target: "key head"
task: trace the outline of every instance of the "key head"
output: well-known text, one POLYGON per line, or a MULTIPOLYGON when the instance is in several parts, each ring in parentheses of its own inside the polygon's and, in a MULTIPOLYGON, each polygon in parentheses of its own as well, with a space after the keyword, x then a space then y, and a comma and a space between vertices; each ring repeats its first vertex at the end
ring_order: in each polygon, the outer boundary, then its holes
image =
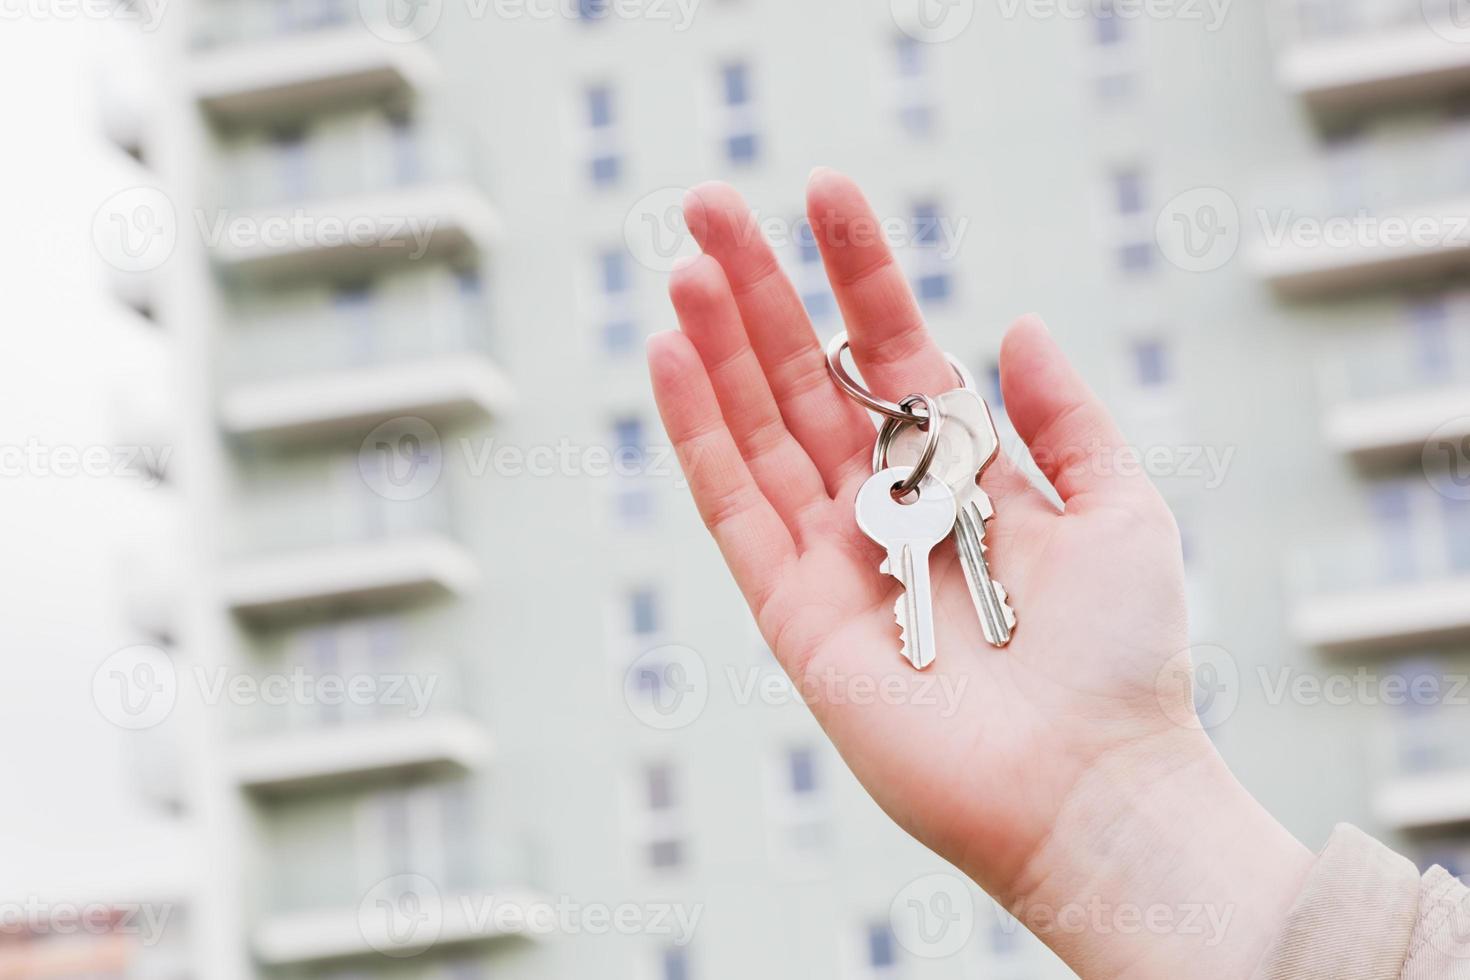
MULTIPOLYGON (((930 472, 951 488, 962 507, 978 494, 977 477, 999 453, 999 438, 987 405, 978 394, 967 389, 956 389, 937 397, 944 414, 937 450, 930 472)), ((895 435, 888 451, 889 465, 914 465, 924 448, 928 434, 915 426, 906 426, 895 435)))
POLYGON ((868 537, 891 551, 907 542, 927 550, 940 542, 950 533, 956 520, 957 506, 953 492, 932 474, 926 475, 919 485, 916 497, 912 495, 903 502, 893 499, 893 488, 913 474, 913 467, 899 466, 883 470, 868 479, 859 491, 856 500, 856 517, 858 525, 868 537))

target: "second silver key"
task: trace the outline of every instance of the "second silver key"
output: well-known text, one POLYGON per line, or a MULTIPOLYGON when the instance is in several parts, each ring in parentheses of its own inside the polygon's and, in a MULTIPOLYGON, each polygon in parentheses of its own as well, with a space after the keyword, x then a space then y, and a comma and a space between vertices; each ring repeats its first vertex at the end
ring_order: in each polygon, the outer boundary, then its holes
MULTIPOLYGON (((979 395, 967 389, 957 389, 938 396, 944 417, 931 473, 946 483, 955 495, 957 506, 955 538, 966 582, 987 643, 1000 648, 1009 644, 1017 619, 1003 587, 992 577, 986 555, 985 525, 994 515, 993 503, 978 483, 978 477, 999 454, 999 439, 987 405, 979 395)), ((909 425, 895 435, 886 455, 890 465, 912 465, 922 453, 927 434, 909 425)))

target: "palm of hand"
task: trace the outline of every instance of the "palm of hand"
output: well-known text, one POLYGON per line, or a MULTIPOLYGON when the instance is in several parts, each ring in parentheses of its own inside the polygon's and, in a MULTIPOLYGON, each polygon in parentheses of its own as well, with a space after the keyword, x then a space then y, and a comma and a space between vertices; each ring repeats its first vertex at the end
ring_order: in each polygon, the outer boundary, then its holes
MULTIPOLYGON (((921 675, 903 661, 892 607, 899 585, 878 570, 883 552, 856 527, 852 501, 868 474, 873 429, 865 414, 827 381, 823 356, 794 291, 779 270, 737 195, 724 186, 706 186, 686 199, 686 220, 708 255, 676 272, 671 288, 684 332, 653 338, 649 358, 661 412, 700 509, 774 651, 857 776, 897 823, 985 883, 1015 880, 1085 772, 1114 748, 1163 730, 1188 715, 1186 690, 1159 684, 1167 663, 1187 645, 1178 541, 1166 508, 1145 480, 1097 475, 1077 450, 1111 451, 1123 445, 1109 418, 1035 319, 1023 319, 1007 334, 1000 363, 1010 418, 1067 505, 1062 514, 1002 455, 983 478, 999 515, 987 528, 993 572, 1008 588, 1020 622, 1010 647, 998 651, 985 643, 949 539, 931 557, 939 659, 921 675)), ((829 172, 814 176, 809 212, 861 368, 877 392, 889 397, 952 388, 953 374, 925 329, 904 280, 882 240, 863 242, 853 229, 875 220, 855 185, 829 172)))

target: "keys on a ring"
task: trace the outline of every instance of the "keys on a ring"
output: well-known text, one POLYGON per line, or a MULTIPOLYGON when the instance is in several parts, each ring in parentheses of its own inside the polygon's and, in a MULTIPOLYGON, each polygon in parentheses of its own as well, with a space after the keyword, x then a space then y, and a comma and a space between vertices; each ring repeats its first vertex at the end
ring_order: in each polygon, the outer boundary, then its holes
POLYGON ((840 362, 847 338, 839 335, 828 348, 829 367, 840 388, 868 408, 885 416, 874 450, 874 474, 857 497, 857 522, 864 532, 889 552, 881 570, 898 578, 905 588, 894 607, 902 636, 902 653, 916 669, 925 669, 935 656, 928 560, 931 549, 953 533, 970 595, 986 641, 996 647, 1005 647, 1013 635, 1017 619, 1003 587, 991 575, 986 554, 986 523, 994 517, 993 503, 978 483, 982 473, 999 455, 999 440, 989 408, 974 390, 968 374, 951 358, 963 387, 937 396, 911 396, 898 404, 888 403, 866 392, 852 380, 840 362), (941 530, 941 516, 949 515, 941 530))

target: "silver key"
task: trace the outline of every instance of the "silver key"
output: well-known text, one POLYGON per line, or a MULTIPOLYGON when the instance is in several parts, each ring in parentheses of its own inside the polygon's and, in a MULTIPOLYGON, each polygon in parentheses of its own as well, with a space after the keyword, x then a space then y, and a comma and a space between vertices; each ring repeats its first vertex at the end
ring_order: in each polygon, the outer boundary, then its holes
MULTIPOLYGON (((987 405, 977 393, 963 388, 938 396, 944 417, 931 473, 951 488, 957 503, 955 536, 964 575, 986 640, 993 646, 1003 647, 1009 643, 1017 620, 1003 587, 992 578, 985 552, 985 523, 994 516, 993 503, 978 483, 981 474, 999 454, 999 437, 987 405)), ((928 434, 908 425, 895 435, 887 453, 891 465, 913 465, 922 451, 928 434)))
POLYGON ((956 502, 953 492, 940 480, 929 474, 920 482, 917 497, 901 503, 893 498, 891 489, 914 473, 912 467, 903 466, 880 471, 866 481, 856 497, 856 521, 866 535, 888 551, 880 570, 898 579, 904 589, 895 602, 895 618, 901 630, 902 654, 916 669, 923 670, 934 662, 936 651, 933 605, 928 561, 933 548, 949 534, 956 521, 956 502))

